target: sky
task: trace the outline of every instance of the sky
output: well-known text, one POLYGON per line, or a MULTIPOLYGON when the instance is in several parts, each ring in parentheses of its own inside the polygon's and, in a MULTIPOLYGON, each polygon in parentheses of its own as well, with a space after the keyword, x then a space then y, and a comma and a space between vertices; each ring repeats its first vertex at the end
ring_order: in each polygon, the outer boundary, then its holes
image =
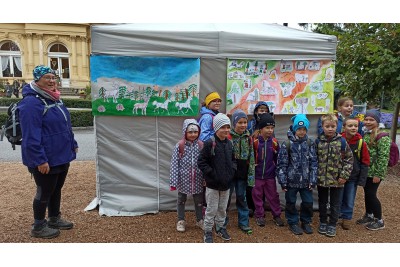
POLYGON ((171 58, 135 57, 111 56, 91 56, 91 80, 95 81, 99 78, 110 78, 117 77, 132 82, 144 84, 155 84, 162 86, 173 86, 184 82, 200 71, 200 59, 171 58))

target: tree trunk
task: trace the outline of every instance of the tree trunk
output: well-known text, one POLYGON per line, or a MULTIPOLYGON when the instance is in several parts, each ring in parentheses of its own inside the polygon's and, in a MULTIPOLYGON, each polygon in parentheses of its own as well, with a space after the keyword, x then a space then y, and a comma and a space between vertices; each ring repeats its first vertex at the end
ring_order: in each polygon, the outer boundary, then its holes
POLYGON ((398 102, 395 109, 393 116, 392 127, 390 132, 392 141, 395 142, 396 142, 397 132, 398 125, 398 121, 400 109, 400 102, 398 102))

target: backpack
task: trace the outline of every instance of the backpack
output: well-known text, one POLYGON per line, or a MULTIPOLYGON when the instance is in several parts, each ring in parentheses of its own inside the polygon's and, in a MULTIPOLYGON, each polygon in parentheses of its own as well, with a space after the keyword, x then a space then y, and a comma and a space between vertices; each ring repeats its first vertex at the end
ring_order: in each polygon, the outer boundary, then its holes
MULTIPOLYGON (((259 141, 257 137, 255 140, 254 138, 253 146, 254 150, 255 164, 257 164, 258 160, 258 149, 259 141)), ((272 137, 272 146, 275 153, 277 152, 278 146, 278 140, 274 137, 272 137)))
MULTIPOLYGON (((388 167, 392 167, 396 165, 399 161, 399 149, 396 143, 391 140, 390 151, 389 156, 388 167)), ((383 137, 385 136, 389 136, 389 134, 385 132, 381 132, 383 133, 379 133, 376 137, 376 141, 377 141, 383 137)))
MULTIPOLYGON (((13 103, 9 106, 7 113, 8 117, 4 125, 2 125, 1 130, 0 141, 4 141, 3 140, 4 135, 12 145, 13 150, 15 150, 15 145, 21 145, 22 141, 22 134, 19 117, 18 106, 20 101, 13 103)), ((45 108, 42 115, 44 116, 49 108, 56 106, 63 105, 62 101, 60 99, 60 103, 53 104, 49 105, 47 103, 43 98, 38 95, 35 96, 40 99, 45 105, 45 108)))
MULTIPOLYGON (((181 160, 184 154, 184 149, 186 141, 184 138, 182 139, 178 142, 179 153, 179 157, 181 160)), ((204 143, 200 140, 198 138, 197 143, 199 145, 199 149, 202 150, 203 146, 204 143)))
POLYGON ((361 150, 362 152, 363 139, 359 139, 358 142, 358 144, 356 150, 354 150, 354 152, 357 156, 358 160, 361 161, 361 150))

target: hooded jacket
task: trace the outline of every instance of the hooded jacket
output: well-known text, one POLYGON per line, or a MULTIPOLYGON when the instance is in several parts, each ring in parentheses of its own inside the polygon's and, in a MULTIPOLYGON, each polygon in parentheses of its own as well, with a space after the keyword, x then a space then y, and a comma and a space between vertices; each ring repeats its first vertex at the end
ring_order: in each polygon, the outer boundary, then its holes
POLYGON ((218 112, 214 112, 214 111, 209 109, 206 107, 202 107, 200 111, 200 116, 199 123, 201 131, 199 139, 204 142, 205 141, 209 139, 213 136, 215 132, 213 128, 213 117, 216 116, 218 112))
POLYGON ((186 130, 190 124, 194 124, 200 129, 199 125, 195 119, 186 119, 183 124, 182 133, 184 141, 184 148, 182 157, 179 156, 180 150, 179 145, 181 144, 178 142, 173 149, 171 161, 170 166, 170 186, 177 188, 178 191, 185 194, 198 194, 203 192, 203 175, 197 165, 197 160, 200 153, 201 148, 198 142, 198 138, 192 142, 187 140, 186 139, 186 130))
POLYGON ((368 177, 378 177, 382 180, 384 180, 386 176, 388 168, 388 164, 390 155, 391 140, 389 136, 385 136, 381 138, 377 141, 375 140, 371 140, 372 137, 369 131, 365 133, 364 138, 365 142, 367 143, 370 155, 370 166, 368 172, 368 177))
MULTIPOLYGON (((353 167, 352 171, 350 175, 349 181, 354 181, 357 185, 361 186, 365 186, 366 181, 368 173, 368 169, 370 164, 370 157, 367 145, 360 134, 356 133, 357 134, 347 141, 353 153, 353 167), (358 151, 359 140, 362 140, 362 146, 360 151, 358 151)), ((342 137, 346 138, 346 133, 342 133, 342 137)))
POLYGON ((276 175, 276 167, 277 163, 278 153, 280 149, 279 144, 274 149, 273 142, 273 137, 269 137, 266 141, 260 134, 258 137, 257 156, 257 160, 255 170, 255 179, 275 179, 276 175))
POLYGON ((253 187, 255 182, 254 179, 255 164, 254 159, 254 155, 253 142, 247 129, 243 134, 238 134, 231 128, 230 134, 234 152, 237 164, 237 170, 234 177, 235 180, 246 180, 249 186, 253 187))
POLYGON ((282 188, 308 188, 309 186, 314 187, 317 181, 317 167, 318 165, 316 153, 315 143, 311 141, 309 146, 307 141, 308 137, 307 135, 303 138, 297 138, 294 133, 291 125, 287 133, 290 144, 289 155, 288 152, 287 143, 283 142, 279 150, 277 162, 277 167, 276 171, 279 184, 281 184, 282 188))
POLYGON ((349 179, 353 168, 353 154, 348 144, 346 143, 345 151, 342 151, 341 144, 341 140, 342 136, 338 134, 331 138, 330 139, 326 138, 325 134, 323 134, 318 137, 319 139, 317 150, 318 162, 318 186, 327 187, 344 187, 344 184, 339 184, 338 179, 341 178, 347 180, 349 179))
POLYGON ((55 101, 41 97, 46 100, 47 105, 52 105, 52 107, 47 109, 46 113, 42 115, 46 107, 42 100, 38 97, 39 95, 33 88, 32 83, 25 85, 22 91, 23 98, 18 105, 20 123, 23 137, 21 147, 22 158, 23 164, 30 168, 35 168, 40 165, 47 162, 52 167, 69 163, 76 158, 75 148, 79 146, 74 139, 74 135, 71 126, 70 113, 60 100, 55 101))
POLYGON ((206 141, 198 159, 198 166, 203 173, 204 178, 206 182, 206 186, 212 189, 221 191, 225 191, 229 189, 232 182, 233 177, 237 169, 237 165, 234 153, 233 148, 232 142, 228 139, 220 140, 217 135, 214 135, 214 138, 211 138, 206 141), (214 150, 214 153, 211 151, 214 150))

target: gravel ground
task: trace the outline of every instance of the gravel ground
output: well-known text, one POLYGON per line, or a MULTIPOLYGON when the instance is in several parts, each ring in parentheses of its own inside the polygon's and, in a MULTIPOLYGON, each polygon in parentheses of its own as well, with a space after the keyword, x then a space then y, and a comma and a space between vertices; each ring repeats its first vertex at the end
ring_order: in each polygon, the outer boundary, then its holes
MULTIPOLYGON (((202 231, 194 226, 195 221, 193 212, 188 212, 187 217, 188 224, 186 232, 178 233, 175 228, 176 218, 176 211, 162 212, 157 214, 132 217, 110 217, 100 216, 96 210, 85 212, 84 208, 95 198, 95 161, 74 161, 71 165, 70 172, 63 190, 62 211, 64 216, 75 223, 75 227, 71 230, 61 232, 58 238, 47 240, 31 238, 30 231, 32 220, 32 201, 35 190, 34 181, 21 163, 0 163, 1 174, 0 181, 0 209, 1 213, 0 224, 3 228, 0 232, 0 243, 6 243, 119 243, 123 244, 146 243, 202 243, 202 231)), ((267 226, 262 228, 256 225, 254 219, 251 219, 250 224, 254 231, 253 235, 246 235, 237 228, 237 217, 235 211, 230 211, 230 223, 228 230, 232 238, 231 243, 358 243, 400 243, 400 164, 390 170, 386 179, 379 188, 379 197, 381 201, 386 228, 380 231, 370 231, 361 226, 354 223, 351 230, 347 231, 343 230, 339 227, 335 238, 329 238, 318 234, 295 236, 285 227, 278 227, 273 224, 271 214, 267 211, 267 226)), ((363 200, 363 189, 357 193, 354 219, 361 217, 364 211, 363 200)), ((318 223, 318 213, 316 212, 313 219, 314 230, 318 223)), ((214 237, 216 243, 225 243, 220 238, 214 237)))

